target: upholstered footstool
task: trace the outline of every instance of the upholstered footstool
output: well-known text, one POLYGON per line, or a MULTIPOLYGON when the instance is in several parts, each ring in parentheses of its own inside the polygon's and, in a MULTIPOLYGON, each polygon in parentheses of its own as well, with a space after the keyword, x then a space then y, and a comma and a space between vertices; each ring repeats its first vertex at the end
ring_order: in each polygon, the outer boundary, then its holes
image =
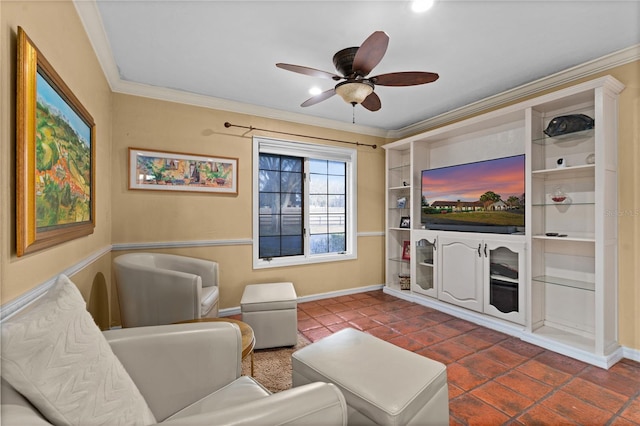
POLYGON ((383 425, 449 425, 448 387, 445 365, 396 346, 373 336, 354 329, 345 329, 294 352, 292 356, 292 370, 293 387, 317 381, 335 383, 343 393, 347 402, 349 415, 348 425, 378 424, 383 425))
POLYGON ((293 284, 288 282, 280 283, 252 284, 245 287, 241 301, 242 321, 250 325, 254 332, 256 341, 255 349, 270 348, 285 346, 294 346, 297 342, 297 296, 293 284))

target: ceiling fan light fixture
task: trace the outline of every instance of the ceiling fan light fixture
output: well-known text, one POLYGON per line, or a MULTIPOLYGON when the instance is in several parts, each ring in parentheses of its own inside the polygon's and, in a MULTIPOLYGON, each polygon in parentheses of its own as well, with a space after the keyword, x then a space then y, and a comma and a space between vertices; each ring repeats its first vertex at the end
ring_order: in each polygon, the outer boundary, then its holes
POLYGON ((360 104, 372 93, 374 88, 372 84, 366 81, 351 82, 347 81, 339 84, 335 87, 335 92, 346 102, 352 104, 360 104))
POLYGON ((431 8, 434 4, 434 0, 413 0, 411 6, 412 10, 416 13, 421 13, 425 12, 431 8))

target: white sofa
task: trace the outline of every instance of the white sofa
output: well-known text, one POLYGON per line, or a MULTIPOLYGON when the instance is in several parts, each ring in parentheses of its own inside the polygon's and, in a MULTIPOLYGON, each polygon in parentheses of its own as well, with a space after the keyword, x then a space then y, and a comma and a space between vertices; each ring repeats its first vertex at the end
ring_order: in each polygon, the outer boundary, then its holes
POLYGON ((0 413, 0 423, 8 425, 48 425, 54 423, 107 424, 244 425, 307 424, 346 425, 346 403, 339 389, 332 384, 316 383, 274 394, 270 393, 251 377, 241 376, 241 333, 235 324, 220 322, 141 327, 100 332, 87 312, 84 301, 73 284, 69 281, 51 290, 23 314, 4 320, 2 324, 2 381, 0 413), (123 421, 123 413, 129 416, 123 421))
POLYGON ((181 321, 210 317, 214 318, 218 316, 219 286, 219 270, 217 262, 184 256, 156 253, 130 253, 115 257, 114 262, 116 283, 123 327, 133 327, 170 324, 181 321))

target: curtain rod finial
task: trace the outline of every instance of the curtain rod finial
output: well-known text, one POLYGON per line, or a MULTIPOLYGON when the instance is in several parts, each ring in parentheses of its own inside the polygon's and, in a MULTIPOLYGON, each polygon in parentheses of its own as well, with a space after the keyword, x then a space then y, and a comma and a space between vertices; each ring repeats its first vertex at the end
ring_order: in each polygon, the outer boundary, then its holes
POLYGON ((228 128, 232 126, 231 123, 227 122, 225 122, 224 125, 225 128, 228 128))

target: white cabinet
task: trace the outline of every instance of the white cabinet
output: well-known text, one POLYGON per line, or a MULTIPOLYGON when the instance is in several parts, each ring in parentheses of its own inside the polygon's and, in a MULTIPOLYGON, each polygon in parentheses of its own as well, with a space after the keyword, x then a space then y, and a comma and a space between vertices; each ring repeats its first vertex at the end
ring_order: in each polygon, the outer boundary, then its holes
MULTIPOLYGON (((405 138, 383 146, 387 160, 386 286, 385 291, 441 309, 521 337, 525 340, 599 366, 607 368, 623 356, 618 340, 618 236, 616 211, 618 207, 617 144, 617 96, 625 87, 613 77, 606 76, 405 138), (435 201, 423 195, 421 175, 423 171, 525 154, 524 233, 502 236, 496 233, 443 230, 427 223, 427 204, 435 201), (585 114, 594 119, 594 128, 553 137, 543 133, 553 118, 572 114, 585 114), (413 257, 410 263, 401 255, 408 240, 413 257), (411 230, 400 226, 403 218, 410 218, 411 230)), ((445 200, 456 200, 455 187, 445 200)))
POLYGON ((523 237, 515 237, 510 241, 491 236, 477 237, 440 231, 412 230, 411 283, 412 292, 515 323, 524 325, 526 300, 525 277, 526 258, 525 253, 525 243, 523 237))
POLYGON ((489 236, 482 238, 448 236, 443 235, 438 238, 439 268, 440 276, 438 298, 449 303, 516 323, 524 325, 525 317, 525 245, 524 241, 505 241, 489 236))
POLYGON ((438 256, 440 271, 440 278, 438 292, 438 299, 449 303, 479 312, 483 311, 483 285, 484 279, 482 250, 483 242, 482 238, 447 236, 442 235, 439 239, 438 256))

